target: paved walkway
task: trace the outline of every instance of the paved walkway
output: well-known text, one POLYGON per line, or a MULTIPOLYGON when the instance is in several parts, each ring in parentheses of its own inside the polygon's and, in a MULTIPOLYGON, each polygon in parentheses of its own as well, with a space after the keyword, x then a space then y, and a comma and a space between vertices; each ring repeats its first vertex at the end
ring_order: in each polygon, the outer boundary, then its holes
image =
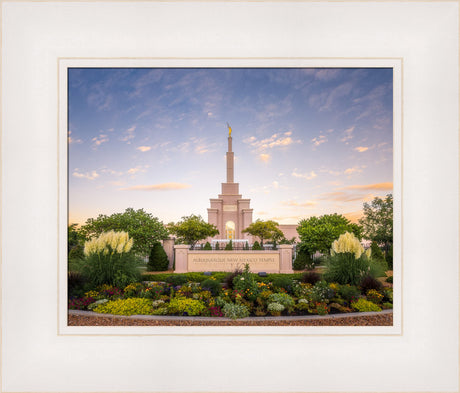
MULTIPOLYGON (((233 321, 229 318, 223 317, 210 317, 188 316, 174 316, 136 315, 129 316, 97 313, 91 311, 69 310, 69 315, 92 317, 108 317, 123 318, 147 320, 168 321, 174 320, 175 321, 224 321, 233 321)), ((261 317, 250 317, 238 319, 238 321, 246 321, 250 322, 257 321, 298 321, 307 320, 330 319, 350 318, 357 317, 363 317, 381 315, 392 314, 394 310, 390 309, 391 310, 384 310, 380 312, 364 312, 348 313, 330 314, 322 316, 316 315, 294 316, 283 316, 277 317, 273 316, 261 317)))

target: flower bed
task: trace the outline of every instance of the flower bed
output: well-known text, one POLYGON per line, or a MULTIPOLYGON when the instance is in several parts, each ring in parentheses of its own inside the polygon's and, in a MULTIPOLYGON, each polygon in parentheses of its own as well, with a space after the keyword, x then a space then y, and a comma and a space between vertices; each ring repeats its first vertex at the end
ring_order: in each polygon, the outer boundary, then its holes
POLYGON ((69 299, 69 309, 88 310, 103 314, 128 315, 160 315, 226 317, 234 320, 247 317, 268 316, 320 315, 354 312, 379 311, 386 308, 392 308, 392 288, 363 288, 355 286, 330 283, 320 280, 314 283, 310 282, 312 277, 307 274, 294 277, 288 275, 277 275, 268 280, 262 280, 246 268, 243 272, 232 273, 227 275, 207 276, 201 283, 182 279, 175 282, 173 278, 167 282, 147 282, 130 284, 122 289, 107 285, 98 286, 81 297, 69 299))

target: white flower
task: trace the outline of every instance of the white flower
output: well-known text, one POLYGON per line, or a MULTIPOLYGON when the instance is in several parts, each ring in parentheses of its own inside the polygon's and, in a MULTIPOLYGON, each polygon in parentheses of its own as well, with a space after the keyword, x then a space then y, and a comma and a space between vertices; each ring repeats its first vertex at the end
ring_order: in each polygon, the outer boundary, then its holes
POLYGON ((355 254, 355 258, 358 259, 364 251, 364 249, 360 243, 359 239, 357 239, 352 233, 346 232, 344 234, 340 235, 339 239, 335 240, 332 244, 331 255, 332 252, 337 253, 351 253, 355 254))
POLYGON ((102 233, 102 234, 97 237, 85 242, 84 250, 84 254, 88 256, 92 254, 101 254, 106 255, 116 253, 120 254, 124 252, 129 252, 133 245, 133 239, 130 239, 128 233, 122 231, 120 232, 116 232, 112 230, 112 231, 102 233))

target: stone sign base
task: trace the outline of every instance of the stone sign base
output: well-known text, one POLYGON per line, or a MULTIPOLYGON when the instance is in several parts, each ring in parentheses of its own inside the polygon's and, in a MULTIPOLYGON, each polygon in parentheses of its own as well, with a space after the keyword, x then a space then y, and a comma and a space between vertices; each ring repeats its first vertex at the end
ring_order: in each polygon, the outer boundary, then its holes
POLYGON ((175 273, 218 271, 231 272, 237 269, 243 269, 247 263, 249 265, 250 271, 256 273, 260 272, 275 273, 293 273, 292 266, 292 245, 280 245, 279 250, 271 251, 190 251, 188 245, 175 245, 175 273))

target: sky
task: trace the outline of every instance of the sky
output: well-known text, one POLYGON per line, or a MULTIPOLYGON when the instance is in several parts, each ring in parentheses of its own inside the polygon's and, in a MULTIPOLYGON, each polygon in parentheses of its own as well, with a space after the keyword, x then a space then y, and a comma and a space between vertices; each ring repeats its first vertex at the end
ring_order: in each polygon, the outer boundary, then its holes
POLYGON ((235 182, 239 183, 242 197, 251 199, 253 219, 274 220, 281 224, 297 224, 301 219, 333 213, 342 214, 354 222, 362 215, 363 203, 393 192, 393 72, 389 68, 72 68, 68 72, 68 147, 69 223, 83 224, 88 218, 124 212, 126 208, 143 209, 166 224, 192 214, 201 215, 206 221, 210 198, 217 198, 226 179, 227 123, 231 126, 235 159, 235 182))

